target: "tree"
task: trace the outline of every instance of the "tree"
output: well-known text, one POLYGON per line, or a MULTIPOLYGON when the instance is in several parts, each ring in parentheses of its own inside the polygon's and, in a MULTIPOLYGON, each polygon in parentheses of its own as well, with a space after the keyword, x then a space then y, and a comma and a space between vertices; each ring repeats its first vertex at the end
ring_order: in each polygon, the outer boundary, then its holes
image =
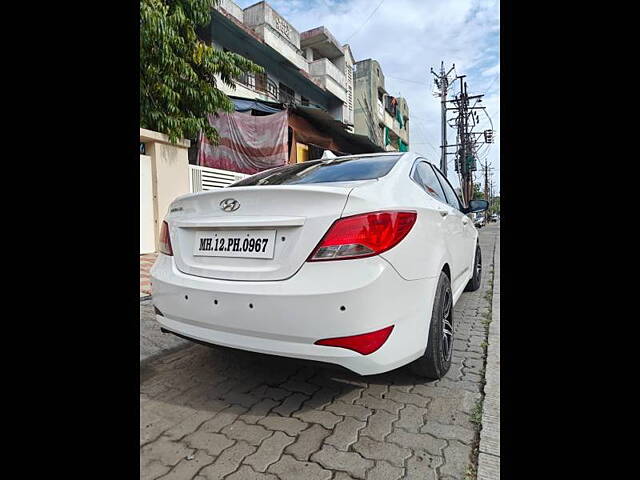
POLYGON ((500 196, 496 196, 491 199, 490 206, 490 213, 492 214, 501 212, 500 211, 500 196))
POLYGON ((473 190, 474 188, 472 200, 482 199, 485 199, 484 193, 482 192, 480 183, 475 183, 474 181, 473 186, 473 190))
POLYGON ((201 130, 213 144, 219 141, 217 131, 209 124, 208 115, 222 111, 229 112, 234 110, 233 102, 217 88, 217 76, 225 84, 235 89, 234 79, 246 73, 262 72, 263 68, 237 54, 218 50, 200 40, 196 32, 210 23, 212 9, 220 0, 140 0, 140 127, 166 133, 174 144, 179 138, 196 138, 201 130))

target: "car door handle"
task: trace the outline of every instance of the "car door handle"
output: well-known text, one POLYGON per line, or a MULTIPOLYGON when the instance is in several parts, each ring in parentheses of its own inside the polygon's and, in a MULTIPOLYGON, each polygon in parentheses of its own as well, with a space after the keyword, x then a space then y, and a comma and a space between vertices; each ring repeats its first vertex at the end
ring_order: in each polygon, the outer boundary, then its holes
POLYGON ((446 217, 448 215, 448 211, 447 211, 444 209, 438 209, 439 212, 442 217, 446 217))

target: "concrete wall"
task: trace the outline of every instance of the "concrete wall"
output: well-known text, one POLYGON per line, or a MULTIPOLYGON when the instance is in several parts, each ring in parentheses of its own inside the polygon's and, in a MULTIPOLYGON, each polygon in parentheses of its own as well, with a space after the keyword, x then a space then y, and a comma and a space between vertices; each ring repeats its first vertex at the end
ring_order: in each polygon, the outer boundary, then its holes
POLYGON ((248 7, 244 10, 244 24, 250 27, 265 43, 273 48, 299 68, 308 73, 308 64, 300 48, 300 34, 292 25, 281 16, 269 5, 265 2, 261 2, 252 6, 248 7))
POLYGON ((300 69, 308 73, 308 63, 306 59, 288 40, 284 39, 282 35, 275 31, 271 25, 263 24, 254 28, 254 30, 264 41, 268 45, 273 48, 290 61, 300 69))
POLYGON ((155 219, 154 208, 152 165, 151 157, 147 155, 140 155, 140 254, 152 253, 156 251, 155 219))
POLYGON ((378 87, 384 88, 384 75, 378 61, 371 59, 368 59, 355 63, 354 80, 354 129, 356 134, 367 135, 374 142, 380 146, 384 146, 384 135, 379 134, 377 139, 370 134, 370 124, 380 132, 380 124, 384 124, 384 114, 378 114, 378 87), (370 110, 366 110, 367 103, 370 110))
POLYGON ((189 192, 189 174, 188 151, 190 144, 189 140, 182 140, 175 144, 171 144, 167 136, 157 132, 140 128, 140 142, 145 143, 146 154, 150 157, 153 199, 153 213, 155 229, 155 248, 158 248, 159 231, 170 204, 175 198, 189 192))
POLYGON ((242 8, 231 0, 221 0, 217 8, 219 9, 222 8, 233 16, 242 23, 244 22, 244 13, 242 8))
MULTIPOLYGON (((353 70, 355 62, 348 44, 343 47, 344 56, 342 57, 344 61, 344 68, 346 95, 346 100, 343 107, 343 118, 346 123, 353 125, 354 123, 354 88, 355 90, 354 81, 354 75, 353 70)), ((353 127, 351 127, 350 131, 355 131, 353 127)))
MULTIPOLYGON (((354 114, 355 133, 370 136, 372 141, 377 141, 370 134, 369 123, 388 127, 396 136, 401 138, 403 142, 409 144, 409 134, 406 124, 401 128, 396 118, 388 113, 384 107, 384 103, 387 94, 383 92, 383 103, 379 103, 378 96, 380 89, 384 92, 384 74, 378 62, 371 59, 356 62, 354 86, 355 91, 354 114), (371 108, 370 112, 365 111, 359 103, 365 104, 365 98, 371 108)), ((397 97, 399 110, 402 116, 409 118, 409 107, 405 98, 397 97)), ((382 142, 378 142, 379 146, 384 146, 384 135, 380 135, 382 142)), ((384 133, 384 127, 381 131, 384 133)))

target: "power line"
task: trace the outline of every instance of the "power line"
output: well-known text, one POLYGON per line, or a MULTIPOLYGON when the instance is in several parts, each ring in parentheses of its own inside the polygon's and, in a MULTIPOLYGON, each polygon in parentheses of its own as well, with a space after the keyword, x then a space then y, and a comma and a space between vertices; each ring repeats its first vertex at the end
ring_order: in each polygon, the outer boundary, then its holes
POLYGON ((437 149, 429 142, 426 127, 419 121, 416 122, 416 117, 412 117, 412 125, 414 124, 419 127, 420 131, 422 134, 425 140, 425 142, 416 142, 418 143, 410 142, 411 146, 412 145, 424 143, 424 144, 428 144, 434 151, 437 155, 439 153, 437 149))
POLYGON ((499 72, 494 78, 487 88, 485 89, 487 92, 489 91, 491 87, 500 76, 499 72))
POLYGON ((413 80, 404 79, 396 77, 389 75, 385 75, 386 78, 391 78, 393 79, 411 83, 415 83, 417 84, 424 85, 424 82, 421 82, 413 80))
POLYGON ((347 39, 344 43, 348 43, 350 39, 358 33, 371 18, 382 4, 385 0, 381 0, 380 2, 369 16, 359 28, 349 37, 347 39))

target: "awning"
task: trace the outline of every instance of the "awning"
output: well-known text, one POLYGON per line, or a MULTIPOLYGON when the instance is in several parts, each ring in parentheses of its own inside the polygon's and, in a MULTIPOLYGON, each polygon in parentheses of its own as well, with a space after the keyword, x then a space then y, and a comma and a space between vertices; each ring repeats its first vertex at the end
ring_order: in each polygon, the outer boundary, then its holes
MULTIPOLYGON (((294 106, 291 111, 308 121, 311 124, 319 131, 335 140, 340 147, 338 150, 345 152, 354 154, 384 152, 384 149, 371 141, 366 135, 359 135, 351 133, 345 130, 345 124, 335 119, 329 114, 323 110, 314 107, 294 106)), ((336 148, 324 147, 333 150, 336 148)))
POLYGON ((265 103, 255 100, 251 100, 236 98, 230 98, 235 105, 235 110, 239 112, 243 112, 251 110, 261 111, 267 113, 275 113, 280 112, 283 108, 276 108, 265 103))

